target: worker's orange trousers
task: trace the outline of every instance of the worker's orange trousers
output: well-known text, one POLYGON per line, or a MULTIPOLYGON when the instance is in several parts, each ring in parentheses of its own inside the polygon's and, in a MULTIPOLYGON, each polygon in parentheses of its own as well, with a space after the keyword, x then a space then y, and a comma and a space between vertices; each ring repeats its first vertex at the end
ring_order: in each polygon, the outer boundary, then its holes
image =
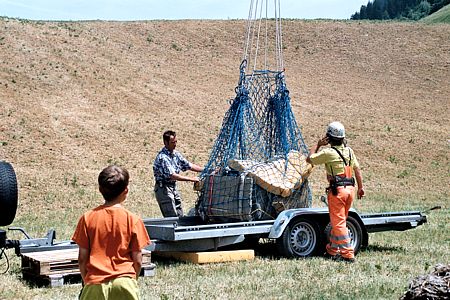
POLYGON ((346 224, 348 213, 353 201, 355 188, 351 185, 346 187, 337 187, 338 195, 333 195, 330 190, 328 193, 328 203, 330 219, 332 228, 330 238, 330 242, 326 247, 327 253, 333 256, 339 254, 345 258, 354 258, 354 250, 351 245, 351 241, 346 224))

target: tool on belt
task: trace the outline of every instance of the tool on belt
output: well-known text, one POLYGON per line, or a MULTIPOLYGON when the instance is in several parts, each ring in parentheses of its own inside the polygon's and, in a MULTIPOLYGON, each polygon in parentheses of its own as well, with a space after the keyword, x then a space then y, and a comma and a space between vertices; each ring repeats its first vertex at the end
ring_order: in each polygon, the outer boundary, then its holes
POLYGON ((156 185, 160 187, 161 188, 163 188, 165 186, 175 186, 176 182, 175 181, 163 180, 158 180, 157 182, 156 180, 156 185))
POLYGON ((334 147, 330 147, 333 149, 337 152, 342 159, 344 164, 344 176, 340 175, 335 175, 334 176, 332 166, 331 168, 332 176, 331 176, 329 189, 331 190, 332 194, 336 196, 338 194, 337 189, 340 186, 355 186, 355 180, 352 175, 351 162, 351 151, 349 151, 349 161, 347 165, 347 163, 341 152, 336 148, 334 147))

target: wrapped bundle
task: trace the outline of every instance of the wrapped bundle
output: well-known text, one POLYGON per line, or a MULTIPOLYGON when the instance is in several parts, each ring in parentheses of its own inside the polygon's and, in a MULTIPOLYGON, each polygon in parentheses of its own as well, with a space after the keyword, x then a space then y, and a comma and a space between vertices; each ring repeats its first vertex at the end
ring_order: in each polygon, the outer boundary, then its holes
POLYGON ((255 183, 268 192, 283 197, 288 197, 292 195, 293 191, 299 189, 302 184, 309 176, 312 170, 312 165, 306 162, 306 156, 297 151, 290 151, 287 156, 287 160, 283 157, 275 159, 266 163, 262 163, 249 160, 230 160, 229 163, 230 168, 242 172, 246 172, 250 177, 254 179, 255 183))

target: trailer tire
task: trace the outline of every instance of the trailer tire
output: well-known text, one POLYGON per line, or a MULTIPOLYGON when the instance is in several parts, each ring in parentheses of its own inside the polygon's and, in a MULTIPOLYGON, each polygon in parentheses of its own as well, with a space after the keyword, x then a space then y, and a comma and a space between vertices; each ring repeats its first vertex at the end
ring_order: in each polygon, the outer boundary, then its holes
POLYGON ((0 226, 6 226, 10 225, 13 221, 15 217, 17 208, 18 199, 18 195, 17 178, 12 165, 4 161, 0 161, 0 226))
POLYGON ((290 223, 284 231, 281 237, 276 240, 277 249, 281 255, 291 258, 303 258, 318 255, 320 250, 322 247, 322 239, 319 226, 316 222, 310 219, 301 217, 291 221, 290 223))
MULTIPOLYGON (((363 238, 363 232, 362 228, 360 224, 354 217, 350 216, 348 216, 347 221, 347 226, 351 240, 351 244, 354 250, 354 254, 356 255, 359 251, 361 249, 363 238)), ((329 243, 330 239, 331 231, 331 223, 330 223, 326 226, 325 231, 326 243, 329 243)))

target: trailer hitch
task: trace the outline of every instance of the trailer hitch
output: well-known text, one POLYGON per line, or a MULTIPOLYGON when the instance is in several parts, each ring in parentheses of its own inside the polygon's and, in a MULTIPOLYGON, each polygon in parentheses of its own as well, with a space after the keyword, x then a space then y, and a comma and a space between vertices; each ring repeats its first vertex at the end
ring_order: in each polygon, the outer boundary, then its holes
MULTIPOLYGON (((0 230, 0 249, 5 249, 16 248, 16 249, 20 247, 20 242, 17 240, 11 240, 7 239, 6 235, 6 231, 2 230, 0 230)), ((1 259, 4 253, 4 251, 1 251, 0 254, 0 259, 1 259)), ((17 255, 17 250, 16 253, 17 255)))
POLYGON ((46 247, 54 245, 54 241, 56 238, 56 233, 54 229, 50 229, 45 237, 41 238, 31 238, 29 234, 21 227, 11 227, 7 230, 14 231, 19 231, 27 238, 20 240, 15 240, 7 239, 5 230, 0 230, 0 249, 6 249, 15 248, 15 253, 18 257, 22 252, 26 252, 27 249, 40 248, 46 247))

